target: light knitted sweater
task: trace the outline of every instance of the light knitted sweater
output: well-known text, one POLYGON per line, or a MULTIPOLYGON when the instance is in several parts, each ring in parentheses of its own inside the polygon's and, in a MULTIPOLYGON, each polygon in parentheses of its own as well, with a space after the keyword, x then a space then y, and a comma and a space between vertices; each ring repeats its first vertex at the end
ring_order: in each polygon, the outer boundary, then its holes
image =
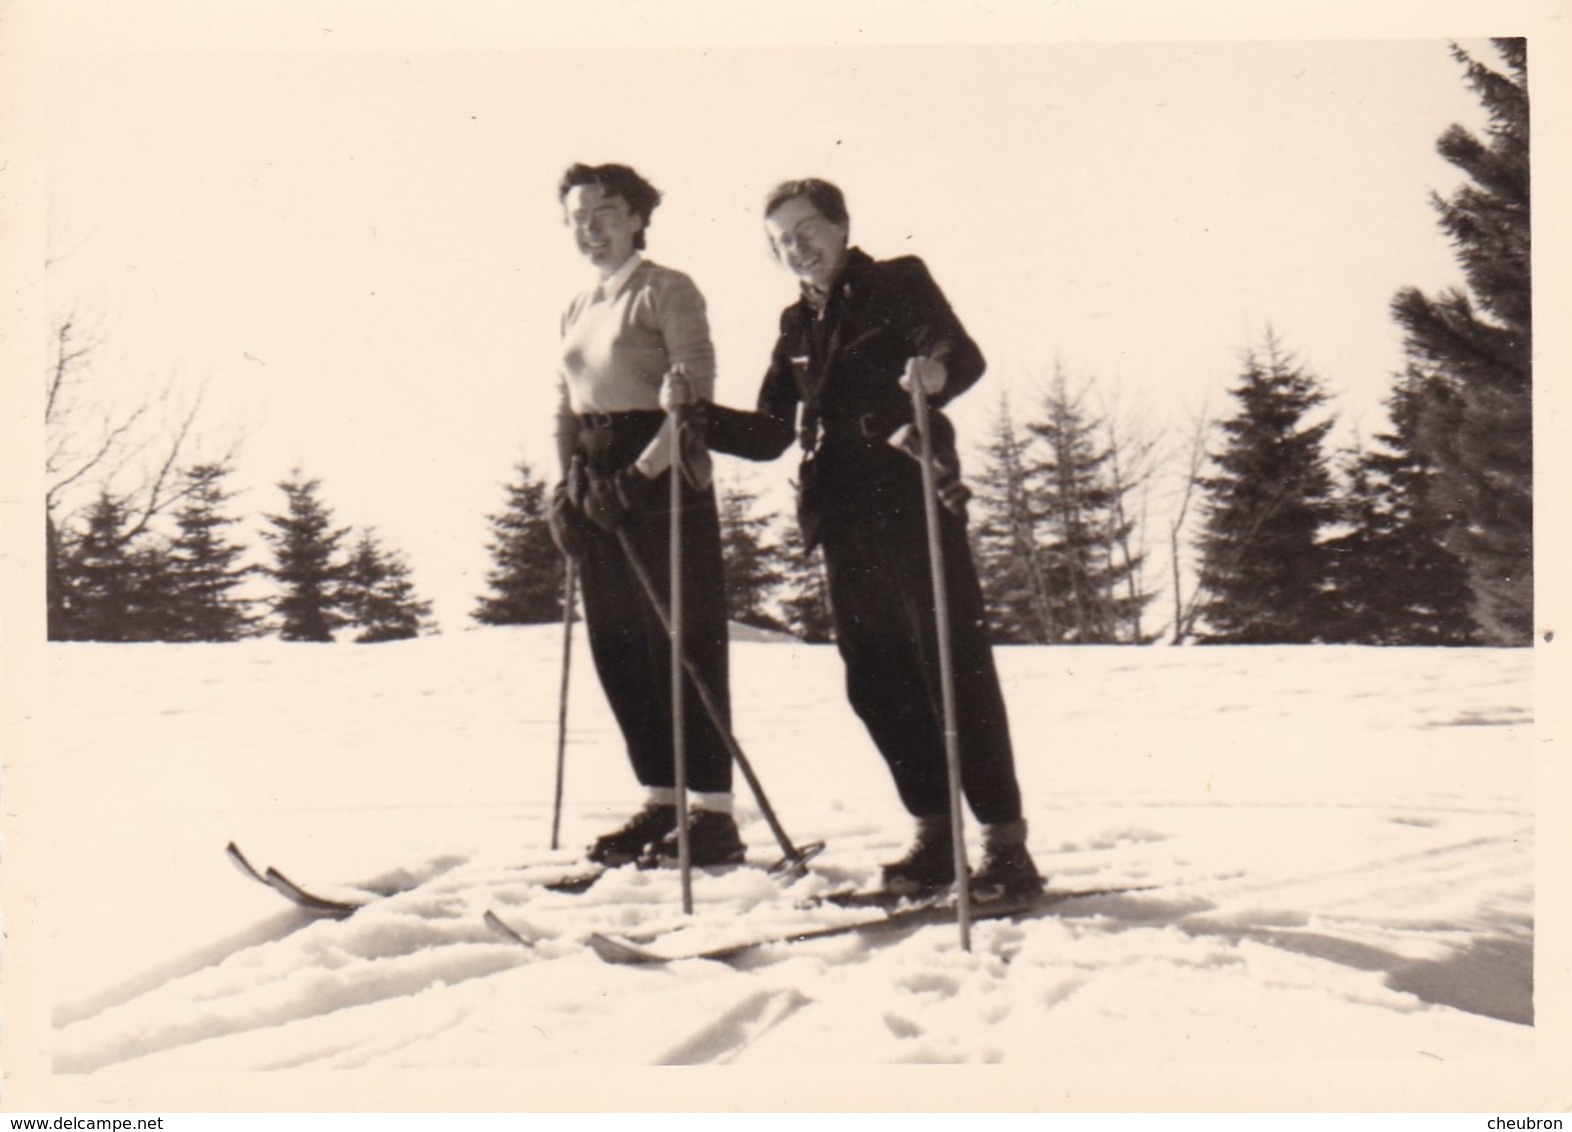
MULTIPOLYGON (((579 426, 575 413, 660 410, 659 393, 665 372, 681 362, 697 398, 713 399, 715 380, 715 356, 702 295, 687 275, 641 258, 624 278, 620 271, 608 281, 611 293, 603 295, 601 286, 583 292, 572 301, 562 321, 562 359, 559 371, 561 395, 556 432, 564 469, 572 453, 579 426)), ((670 465, 669 424, 663 428, 636 462, 643 474, 654 478, 670 465)))

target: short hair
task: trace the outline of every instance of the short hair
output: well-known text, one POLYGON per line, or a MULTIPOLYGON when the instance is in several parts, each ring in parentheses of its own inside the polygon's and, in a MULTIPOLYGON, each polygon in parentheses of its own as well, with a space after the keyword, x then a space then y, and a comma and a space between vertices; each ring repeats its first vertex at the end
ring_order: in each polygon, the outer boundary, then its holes
POLYGON ((849 226, 849 216, 842 191, 835 184, 816 178, 806 178, 782 182, 768 193, 763 213, 766 219, 776 210, 793 199, 806 199, 827 221, 843 227, 849 226))
MULTIPOLYGON (((558 186, 559 203, 564 202, 567 195, 575 187, 592 185, 600 188, 607 197, 620 197, 632 212, 641 217, 645 229, 652 223, 652 213, 662 200, 661 192, 631 167, 619 164, 589 165, 575 162, 563 175, 558 186)), ((634 246, 638 249, 645 248, 645 233, 642 228, 634 237, 634 246)))

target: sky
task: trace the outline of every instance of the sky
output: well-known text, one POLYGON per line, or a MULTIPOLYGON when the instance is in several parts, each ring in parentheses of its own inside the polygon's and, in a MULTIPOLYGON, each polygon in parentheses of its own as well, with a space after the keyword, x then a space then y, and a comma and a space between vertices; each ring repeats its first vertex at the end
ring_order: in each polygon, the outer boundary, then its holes
MULTIPOLYGON (((983 443, 1002 394, 1024 415, 1056 364, 1175 439, 1196 412, 1225 413, 1242 354, 1272 331, 1332 394, 1342 443, 1384 428, 1383 399, 1403 357, 1387 304, 1400 286, 1454 286, 1462 279, 1428 200, 1462 180, 1435 152, 1436 137, 1455 121, 1478 130, 1483 115, 1442 35, 1350 39, 930 42, 840 34, 817 6, 762 9, 807 15, 774 45, 744 38, 635 44, 639 9, 609 4, 617 28, 604 47, 544 46, 503 35, 483 50, 485 22, 434 46, 368 37, 366 49, 325 48, 288 36, 171 51, 166 43, 92 41, 47 55, 35 78, 46 145, 38 186, 46 206, 44 317, 70 311, 96 338, 90 372, 126 404, 169 384, 187 404, 202 391, 200 455, 221 455, 239 439, 232 510, 250 516, 282 507, 276 484, 297 467, 316 479, 339 524, 372 528, 406 556, 446 631, 462 629, 485 583, 487 526, 520 459, 551 480, 559 315, 588 277, 562 223, 555 182, 573 161, 632 163, 666 194, 649 230, 649 257, 692 275, 708 301, 723 403, 751 405, 793 280, 768 256, 759 208, 767 188, 787 176, 826 176, 847 192, 854 241, 875 256, 922 255, 990 362, 988 377, 955 408, 965 444, 983 443)), ((722 475, 781 505, 793 470, 790 458, 762 467, 723 462, 722 475)), ((1487 42, 1463 36, 1466 47, 1493 61, 1487 42)))

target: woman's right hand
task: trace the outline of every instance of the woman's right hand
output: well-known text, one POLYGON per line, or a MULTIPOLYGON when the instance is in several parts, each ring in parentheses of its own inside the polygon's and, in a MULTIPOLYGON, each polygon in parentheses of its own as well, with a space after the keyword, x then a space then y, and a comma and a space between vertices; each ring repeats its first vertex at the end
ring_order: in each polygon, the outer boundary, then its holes
POLYGON ((687 377, 684 363, 676 363, 665 375, 661 386, 659 403, 662 409, 669 413, 692 404, 695 400, 692 386, 687 377))

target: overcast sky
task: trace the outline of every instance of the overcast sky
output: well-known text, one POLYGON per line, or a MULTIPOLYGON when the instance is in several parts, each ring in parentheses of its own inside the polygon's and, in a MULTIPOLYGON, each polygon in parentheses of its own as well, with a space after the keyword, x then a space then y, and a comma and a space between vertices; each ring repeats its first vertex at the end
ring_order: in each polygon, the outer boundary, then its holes
MULTIPOLYGON (((54 56, 40 78, 48 141, 46 308, 75 311, 103 340, 93 360, 133 393, 140 383, 206 384, 204 444, 215 454, 243 430, 237 511, 277 510, 276 483, 297 464, 319 479, 340 523, 375 527, 406 554, 447 631, 463 628, 487 569, 485 520, 520 457, 555 478, 550 436, 559 314, 586 277, 560 219, 555 180, 572 161, 633 163, 667 194, 649 232, 649 256, 691 274, 709 301, 723 402, 751 404, 792 279, 770 261, 759 222, 762 195, 778 179, 814 174, 840 182, 851 206, 853 240, 875 256, 921 254, 989 359, 990 374, 956 413, 968 441, 980 443, 1002 392, 1023 412, 1055 361, 1176 430, 1202 404, 1224 413, 1241 354, 1271 328, 1334 395, 1345 438, 1385 427, 1381 401, 1403 357, 1387 303, 1407 283, 1435 289, 1461 280, 1428 198, 1461 180, 1435 153, 1435 138, 1454 121, 1478 129, 1483 115, 1441 33, 1416 38, 1250 42, 913 44, 807 32, 794 23, 792 46, 629 46, 627 25, 610 38, 624 47, 527 49, 501 35, 495 50, 432 50, 397 43, 355 52, 260 40, 253 50, 75 50, 54 56)), ((754 488, 776 492, 793 471, 789 457, 752 475, 754 488)), ((778 5, 782 19, 817 9, 778 5)), ((1464 44, 1496 61, 1480 39, 1464 44)))

